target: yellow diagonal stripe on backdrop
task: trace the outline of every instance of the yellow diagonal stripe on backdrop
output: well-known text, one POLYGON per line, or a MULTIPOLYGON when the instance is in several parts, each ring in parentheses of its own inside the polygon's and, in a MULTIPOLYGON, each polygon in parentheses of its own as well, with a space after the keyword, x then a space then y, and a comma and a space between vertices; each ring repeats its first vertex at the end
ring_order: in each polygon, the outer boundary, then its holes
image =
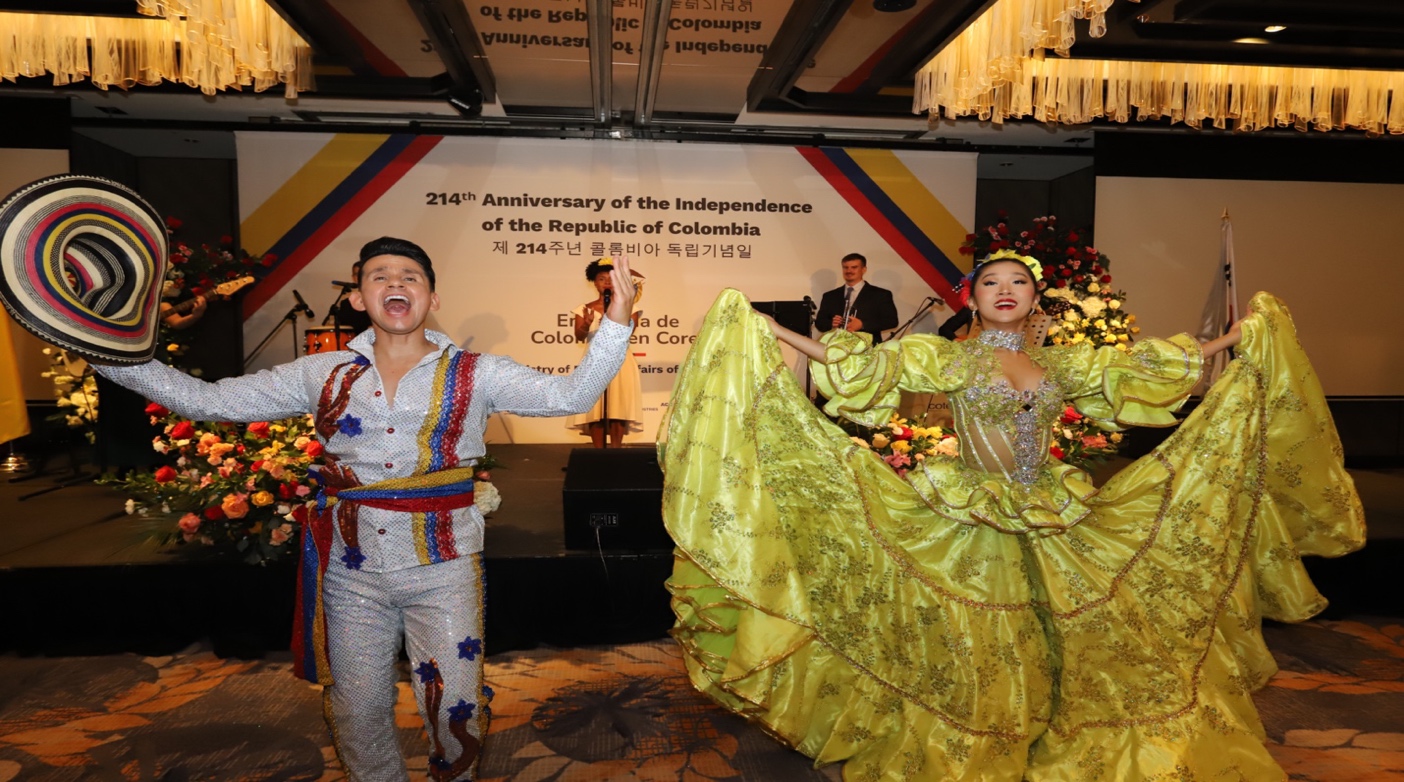
POLYGON ((267 252, 353 171, 360 165, 390 137, 385 135, 337 134, 241 223, 241 239, 244 247, 256 256, 267 252))
POLYGON ((0 310, 0 444, 30 433, 30 428, 17 361, 11 339, 11 328, 8 315, 0 310))
POLYGON ((892 151, 873 149, 844 149, 848 155, 946 256, 948 260, 963 271, 970 271, 972 259, 958 252, 969 232, 892 151))

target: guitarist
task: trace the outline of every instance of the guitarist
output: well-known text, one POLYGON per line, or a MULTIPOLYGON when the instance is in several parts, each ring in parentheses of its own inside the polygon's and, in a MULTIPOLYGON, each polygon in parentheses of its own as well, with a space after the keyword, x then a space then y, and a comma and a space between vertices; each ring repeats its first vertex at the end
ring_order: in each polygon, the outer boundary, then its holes
POLYGON ((163 287, 163 300, 160 304, 161 319, 164 326, 177 330, 184 330, 192 326, 199 321, 206 311, 208 301, 204 295, 198 295, 177 305, 169 300, 180 292, 171 281, 166 281, 163 287))

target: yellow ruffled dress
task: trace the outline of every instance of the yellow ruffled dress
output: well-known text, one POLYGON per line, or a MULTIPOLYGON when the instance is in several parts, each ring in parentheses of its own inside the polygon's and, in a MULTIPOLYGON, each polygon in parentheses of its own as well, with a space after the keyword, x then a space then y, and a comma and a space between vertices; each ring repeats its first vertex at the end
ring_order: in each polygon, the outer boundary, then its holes
POLYGON ((1282 302, 1264 293, 1255 297, 1238 358, 1168 441, 1097 489, 1085 473, 1048 456, 1048 436, 1066 400, 1106 426, 1167 425, 1200 376, 1199 345, 1188 336, 1138 342, 1129 352, 1088 347, 1029 349, 1046 376, 1037 391, 1020 394, 1003 381, 991 346, 921 335, 873 346, 844 331, 827 335, 828 361, 811 367, 831 412, 869 423, 887 422, 901 389, 949 394, 961 440, 961 458, 926 459, 903 477, 815 410, 784 363, 768 326, 737 291, 724 291, 710 311, 679 378, 660 437, 665 523, 678 545, 670 589, 689 674, 696 687, 820 763, 846 761, 845 780, 986 780, 1283 779, 1262 743, 1263 733, 1250 694, 1277 670, 1260 634, 1261 618, 1301 621, 1326 606, 1299 562, 1303 553, 1338 557, 1363 545, 1364 518, 1323 396, 1282 302))

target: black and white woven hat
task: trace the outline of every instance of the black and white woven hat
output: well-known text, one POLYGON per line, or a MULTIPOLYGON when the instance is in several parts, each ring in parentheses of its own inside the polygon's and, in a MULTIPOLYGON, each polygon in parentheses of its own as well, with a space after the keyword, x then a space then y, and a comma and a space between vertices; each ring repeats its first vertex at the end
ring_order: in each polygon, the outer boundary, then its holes
POLYGON ((155 210, 137 194, 115 182, 89 176, 61 175, 36 181, 15 191, 0 204, 0 301, 19 324, 40 338, 100 363, 131 364, 146 362, 154 355, 159 324, 159 303, 168 254, 167 230, 155 210))

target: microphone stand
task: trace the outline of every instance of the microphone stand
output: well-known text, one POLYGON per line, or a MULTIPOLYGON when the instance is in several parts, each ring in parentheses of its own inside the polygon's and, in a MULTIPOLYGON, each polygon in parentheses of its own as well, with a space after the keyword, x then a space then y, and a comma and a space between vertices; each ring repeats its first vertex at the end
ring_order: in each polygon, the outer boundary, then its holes
MULTIPOLYGON (((602 449, 610 449, 609 442, 612 434, 609 413, 609 384, 607 384, 601 396, 602 416, 601 421, 603 429, 602 449)), ((603 305, 600 317, 602 322, 606 316, 612 297, 610 290, 606 290, 602 293, 603 305)), ((613 382, 613 377, 609 383, 613 382)))
POLYGON ((327 317, 323 322, 323 326, 330 324, 333 328, 339 341, 340 336, 341 325, 339 317, 339 309, 341 305, 355 286, 353 285, 341 285, 340 292, 331 306, 327 317))
POLYGON ((914 324, 917 320, 929 311, 938 303, 942 300, 937 297, 928 297, 923 304, 913 316, 905 323, 896 329, 889 333, 886 339, 889 340, 903 336, 914 324))
POLYGON ((292 331, 293 343, 293 357, 297 358, 298 348, 296 321, 298 316, 303 313, 303 307, 299 304, 294 304, 293 306, 244 360, 243 366, 246 370, 248 365, 256 358, 272 339, 286 325, 291 323, 293 327, 292 331))
MULTIPOLYGON (((817 306, 809 296, 804 296, 803 301, 807 308, 808 312, 807 321, 808 327, 804 336, 813 337, 814 330, 817 313, 817 306)), ((809 362, 805 357, 801 356, 803 365, 805 369, 805 393, 807 398, 813 400, 814 396, 813 387, 812 373, 809 366, 809 362)))

